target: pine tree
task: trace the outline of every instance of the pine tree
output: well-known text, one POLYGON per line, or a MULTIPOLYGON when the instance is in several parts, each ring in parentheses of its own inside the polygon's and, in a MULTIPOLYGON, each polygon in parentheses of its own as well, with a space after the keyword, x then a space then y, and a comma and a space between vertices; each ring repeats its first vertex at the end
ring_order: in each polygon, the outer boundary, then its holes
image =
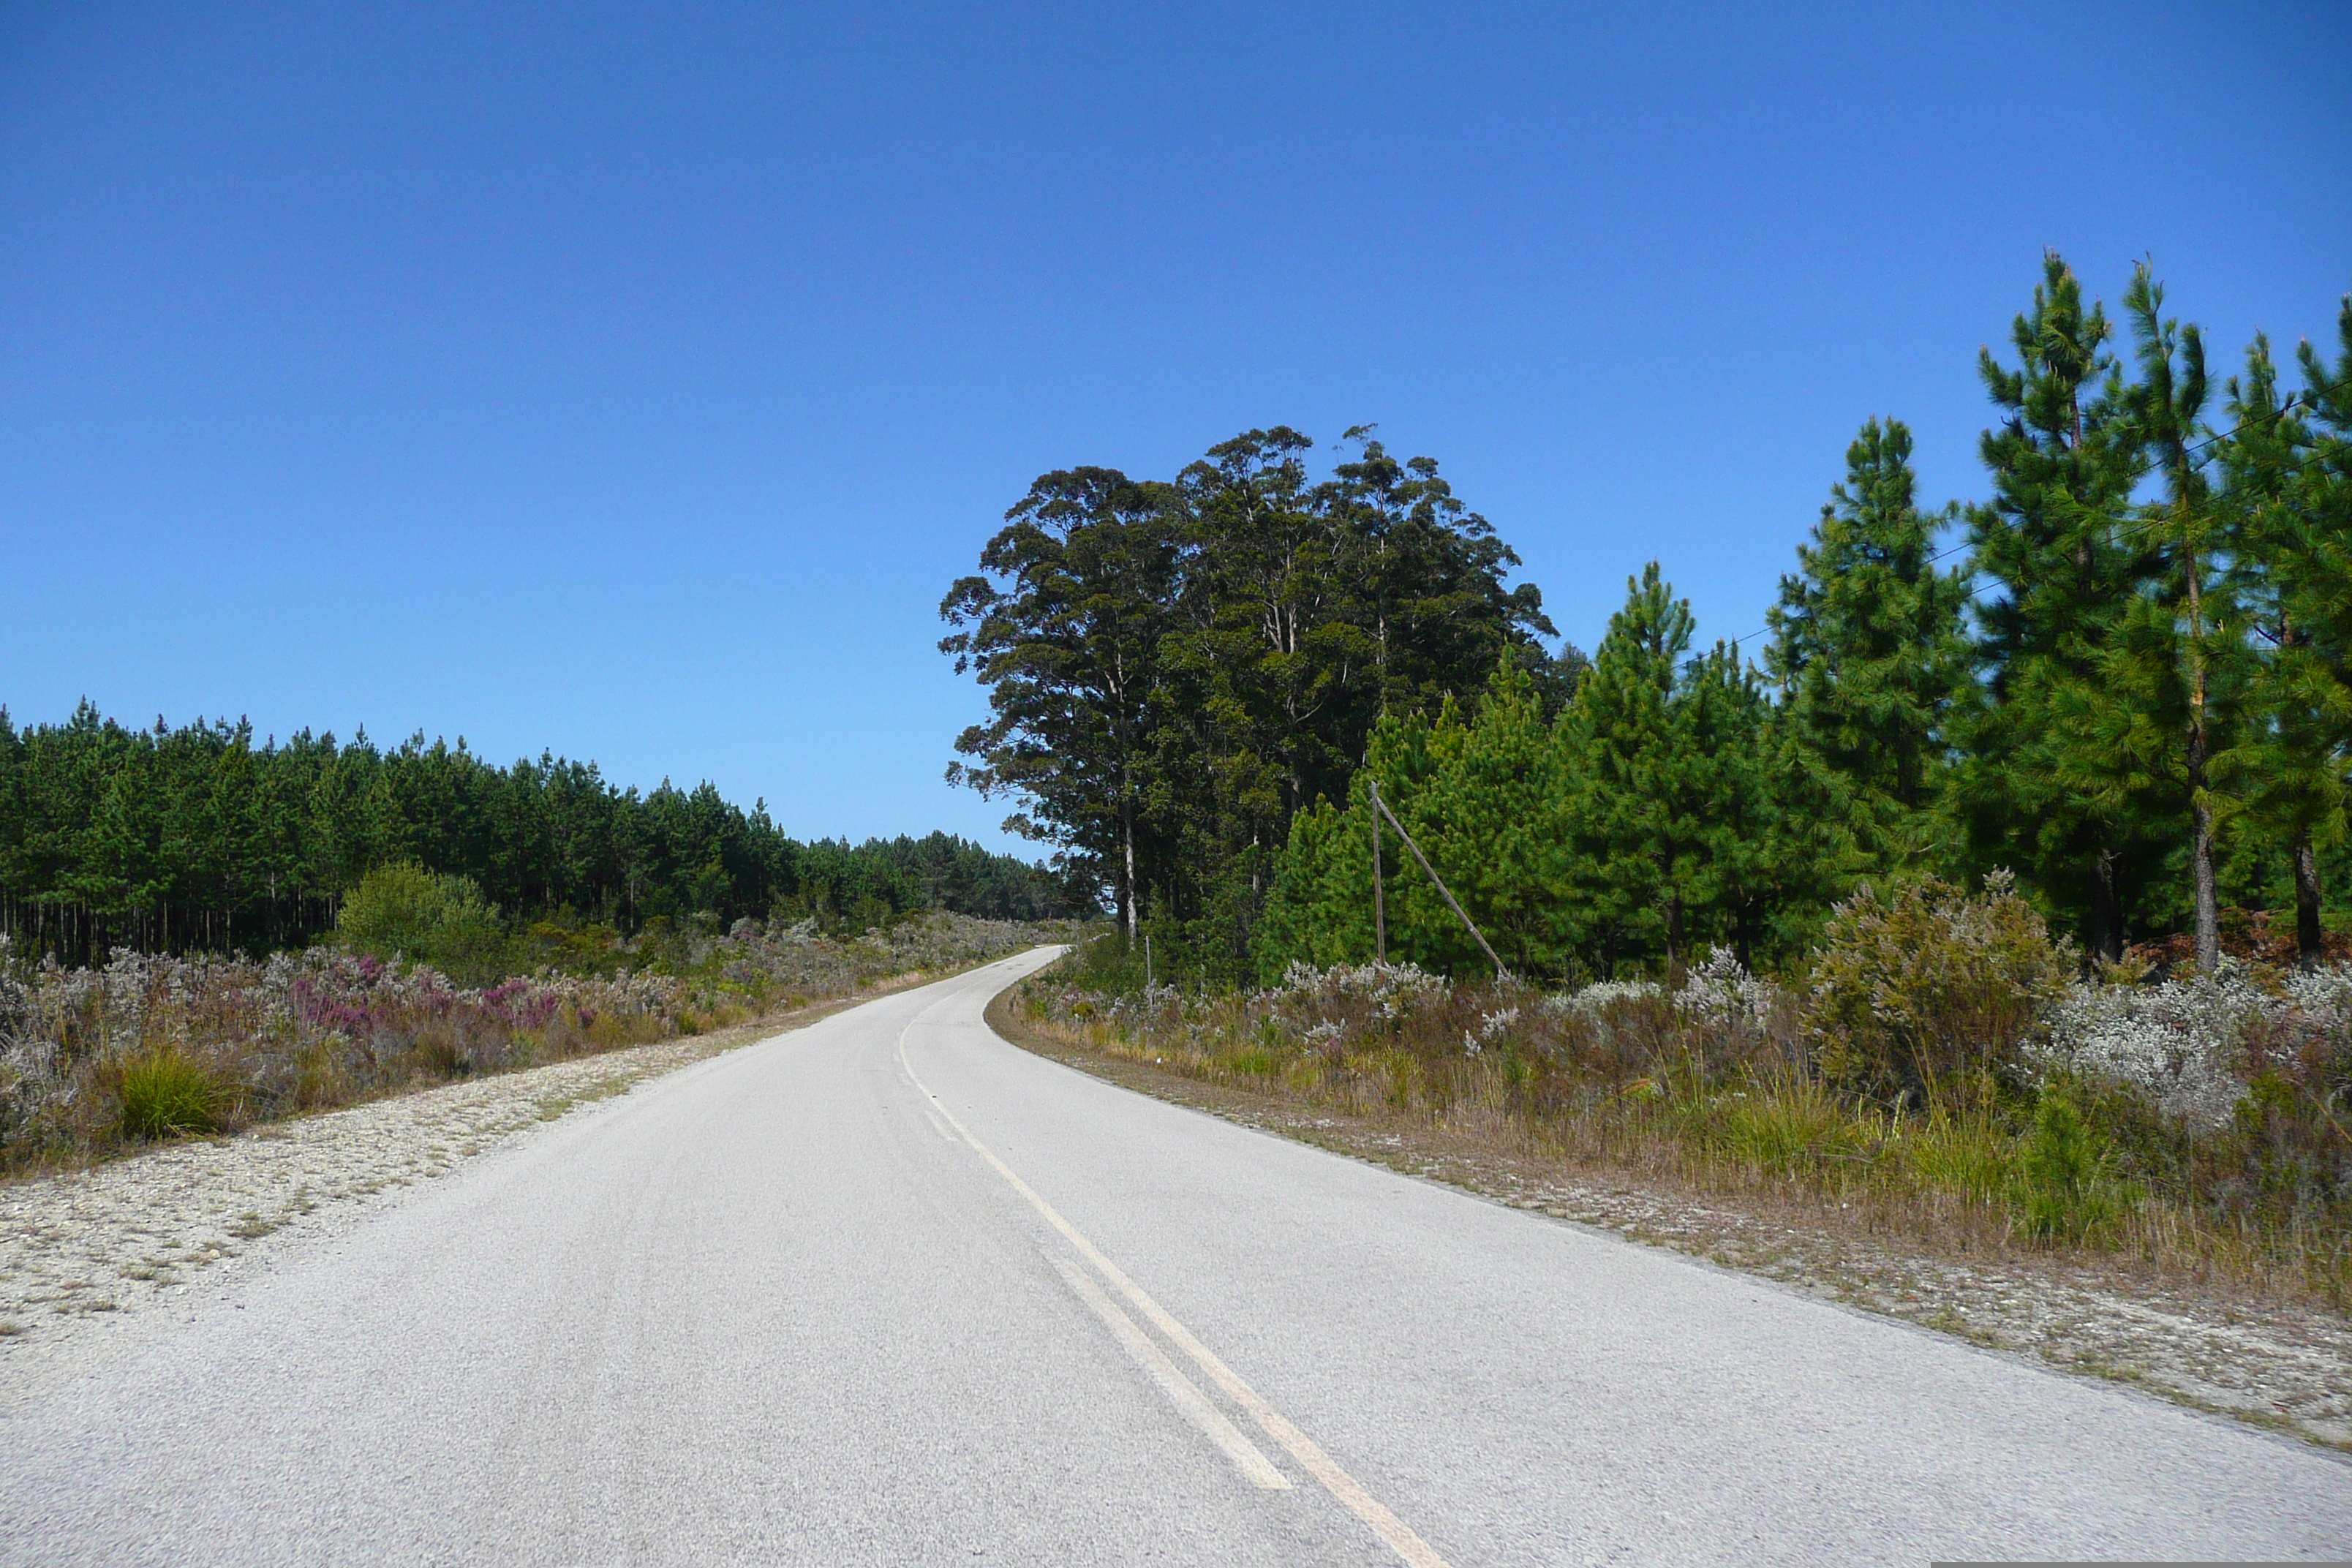
POLYGON ((1783 576, 1765 662, 1780 687, 1787 734, 1845 781, 1853 826, 1873 862, 1882 869, 1943 865, 1933 819, 1948 772, 1949 732, 1956 708, 1969 693, 1970 652, 1963 628, 1969 590, 1960 571, 1938 571, 1932 563, 1934 532, 1958 510, 1927 513, 1916 505, 1911 433, 1900 421, 1873 418, 1848 449, 1846 480, 1833 487, 1809 542, 1799 547, 1800 572, 1783 576))
POLYGON ((2165 500, 2141 509, 2140 523, 2161 552, 2150 593, 2129 606, 2128 624, 2101 665, 2111 673, 2137 655, 2152 658, 2158 668, 2105 682, 2099 694, 2110 707, 2116 694, 2147 691, 2178 735, 2179 789, 2187 801, 2195 944, 2200 968, 2210 973, 2220 963, 2215 824, 2218 803, 2210 760, 2230 743, 2244 647, 2215 557, 2215 523, 2201 451, 2206 434, 2200 422, 2210 389, 2200 331, 2161 315, 2164 292, 2143 263, 2126 291, 2124 304, 2132 323, 2140 378, 2126 392, 2125 405, 2145 467, 2161 477, 2165 500))
POLYGON ((1569 816, 1575 858, 1578 924, 1591 933, 1603 977, 1614 973, 1621 960, 1638 960, 1662 948, 1671 962, 1685 951, 1685 903, 1676 895, 1676 868, 1696 836, 1695 826, 1678 821, 1673 784, 1678 772, 1672 707, 1677 664, 1689 647, 1695 625, 1686 601, 1675 600, 1654 562, 1628 587, 1628 602, 1615 613, 1559 724, 1571 794, 1569 816))
POLYGON ((2112 331, 2101 307, 2085 308, 2079 281, 2053 252, 2028 311, 2016 318, 2011 337, 2020 363, 2012 372, 1981 350, 1979 372, 2005 421, 1983 436, 1979 449, 1994 483, 1992 500, 1969 509, 1973 573, 1992 593, 1979 606, 1978 652, 1989 700, 1969 717, 1965 738, 1969 755, 1954 789, 1979 860, 2020 870, 2048 901, 2080 920, 2095 953, 2120 958, 2131 908, 2159 871, 2168 839, 2156 826, 2177 819, 2162 772, 2132 737, 2084 728, 2079 708, 2100 700, 2100 654, 2157 560, 2126 525, 2137 448, 2118 368, 2105 346, 2112 331))

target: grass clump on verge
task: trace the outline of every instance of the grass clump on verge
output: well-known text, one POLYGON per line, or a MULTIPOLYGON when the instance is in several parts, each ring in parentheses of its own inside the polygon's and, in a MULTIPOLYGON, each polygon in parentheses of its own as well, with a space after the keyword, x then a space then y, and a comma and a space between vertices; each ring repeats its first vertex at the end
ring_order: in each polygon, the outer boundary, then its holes
POLYGON ((210 1068, 171 1047, 147 1051, 122 1067, 119 1089, 122 1133, 126 1139, 153 1141, 183 1136, 209 1134, 221 1131, 227 1096, 210 1068))

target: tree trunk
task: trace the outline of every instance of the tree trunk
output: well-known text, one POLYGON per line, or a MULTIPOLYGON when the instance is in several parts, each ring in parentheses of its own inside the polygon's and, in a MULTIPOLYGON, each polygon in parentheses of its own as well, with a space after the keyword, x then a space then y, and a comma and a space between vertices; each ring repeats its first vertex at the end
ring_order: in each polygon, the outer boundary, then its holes
POLYGON ((2192 816, 2192 871, 2194 885, 2196 952, 2200 971, 2210 973, 2219 969, 2220 956, 2212 811, 2206 791, 2204 735, 2201 719, 2193 725, 2189 738, 2189 773, 2192 816))
POLYGON ((2122 913, 2113 852, 2103 849, 2097 853, 2095 862, 2095 899, 2093 925, 2094 948, 2098 957, 2105 963, 2119 963, 2123 955, 2122 913))
MULTIPOLYGON (((2198 558, 2192 542, 2189 555, 2187 581, 2190 617, 2191 705, 2187 763, 2192 814, 2192 871, 2194 879, 2196 945, 2200 970, 2210 974, 2219 969, 2220 956, 2211 806, 2207 789, 2206 767, 2208 746, 2207 684, 2202 643, 2201 586, 2198 558)), ((2176 496, 2187 496, 2186 475, 2176 486, 2176 496)))
POLYGON ((2296 897, 2296 921, 2298 963, 2305 971, 2316 971, 2324 958, 2324 933, 2321 917, 2321 887, 2315 851, 2307 827, 2298 834, 2293 855, 2296 897))
POLYGON ((1131 950, 1138 936, 1139 923, 1139 895, 1136 884, 1136 859, 1132 803, 1123 798, 1121 805, 1121 824, 1124 861, 1123 893, 1123 915, 1129 945, 1131 950))

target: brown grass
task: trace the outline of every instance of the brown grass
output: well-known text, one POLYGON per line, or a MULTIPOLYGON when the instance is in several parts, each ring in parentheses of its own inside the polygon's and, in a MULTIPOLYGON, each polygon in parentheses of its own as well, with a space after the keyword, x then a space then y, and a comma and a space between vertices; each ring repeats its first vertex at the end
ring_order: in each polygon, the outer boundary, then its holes
POLYGON ((1172 1004, 1154 1012, 1103 1007, 1050 978, 1027 982, 998 998, 990 1021, 1014 1042, 1148 1091, 1255 1121, 1286 1133, 1435 1174, 1451 1161, 1510 1169, 1513 1182, 1545 1178, 1633 1183, 1932 1257, 2053 1263, 2141 1281, 2343 1310, 2352 1300, 2352 1254, 2339 1216, 2327 1212, 2283 1224, 2185 1204, 2103 1166, 2088 1174, 2080 1193, 2060 1194, 2062 1224, 2034 1224, 2053 1200, 2033 1190, 2033 1124, 1983 1110, 1928 1120, 1859 1106, 1778 1062, 1769 1040, 1709 1043, 1681 1038, 1664 1016, 1626 1019, 1614 1064, 1563 1060, 1574 1053, 1432 1049, 1496 1007, 1491 992, 1446 1001, 1437 1027, 1402 1031, 1384 1043, 1308 1041, 1258 997, 1172 1004))

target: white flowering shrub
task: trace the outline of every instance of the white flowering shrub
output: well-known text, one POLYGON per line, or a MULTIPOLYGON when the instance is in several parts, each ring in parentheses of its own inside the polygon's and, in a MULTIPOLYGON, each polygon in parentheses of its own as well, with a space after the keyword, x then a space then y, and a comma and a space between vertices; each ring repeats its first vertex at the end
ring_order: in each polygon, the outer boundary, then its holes
POLYGON ((2352 1035, 2352 967, 2339 966, 2290 975, 2275 986, 2266 986, 2244 965, 2226 959, 2219 969, 2146 986, 2074 984, 2051 1016, 2048 1037, 2027 1047, 2027 1060, 2041 1077, 2061 1071, 2129 1088, 2146 1096, 2163 1114, 2193 1127, 2212 1130, 2226 1126, 2247 1092, 2257 1045, 2275 1049, 2352 1035))
POLYGON ((1761 1026, 1770 1014, 1777 995, 1776 987, 1748 973, 1729 948, 1718 946, 1712 948, 1706 960, 1688 972, 1683 988, 1675 995, 1677 1005, 1696 1021, 1719 1026, 1739 1023, 1761 1026))

